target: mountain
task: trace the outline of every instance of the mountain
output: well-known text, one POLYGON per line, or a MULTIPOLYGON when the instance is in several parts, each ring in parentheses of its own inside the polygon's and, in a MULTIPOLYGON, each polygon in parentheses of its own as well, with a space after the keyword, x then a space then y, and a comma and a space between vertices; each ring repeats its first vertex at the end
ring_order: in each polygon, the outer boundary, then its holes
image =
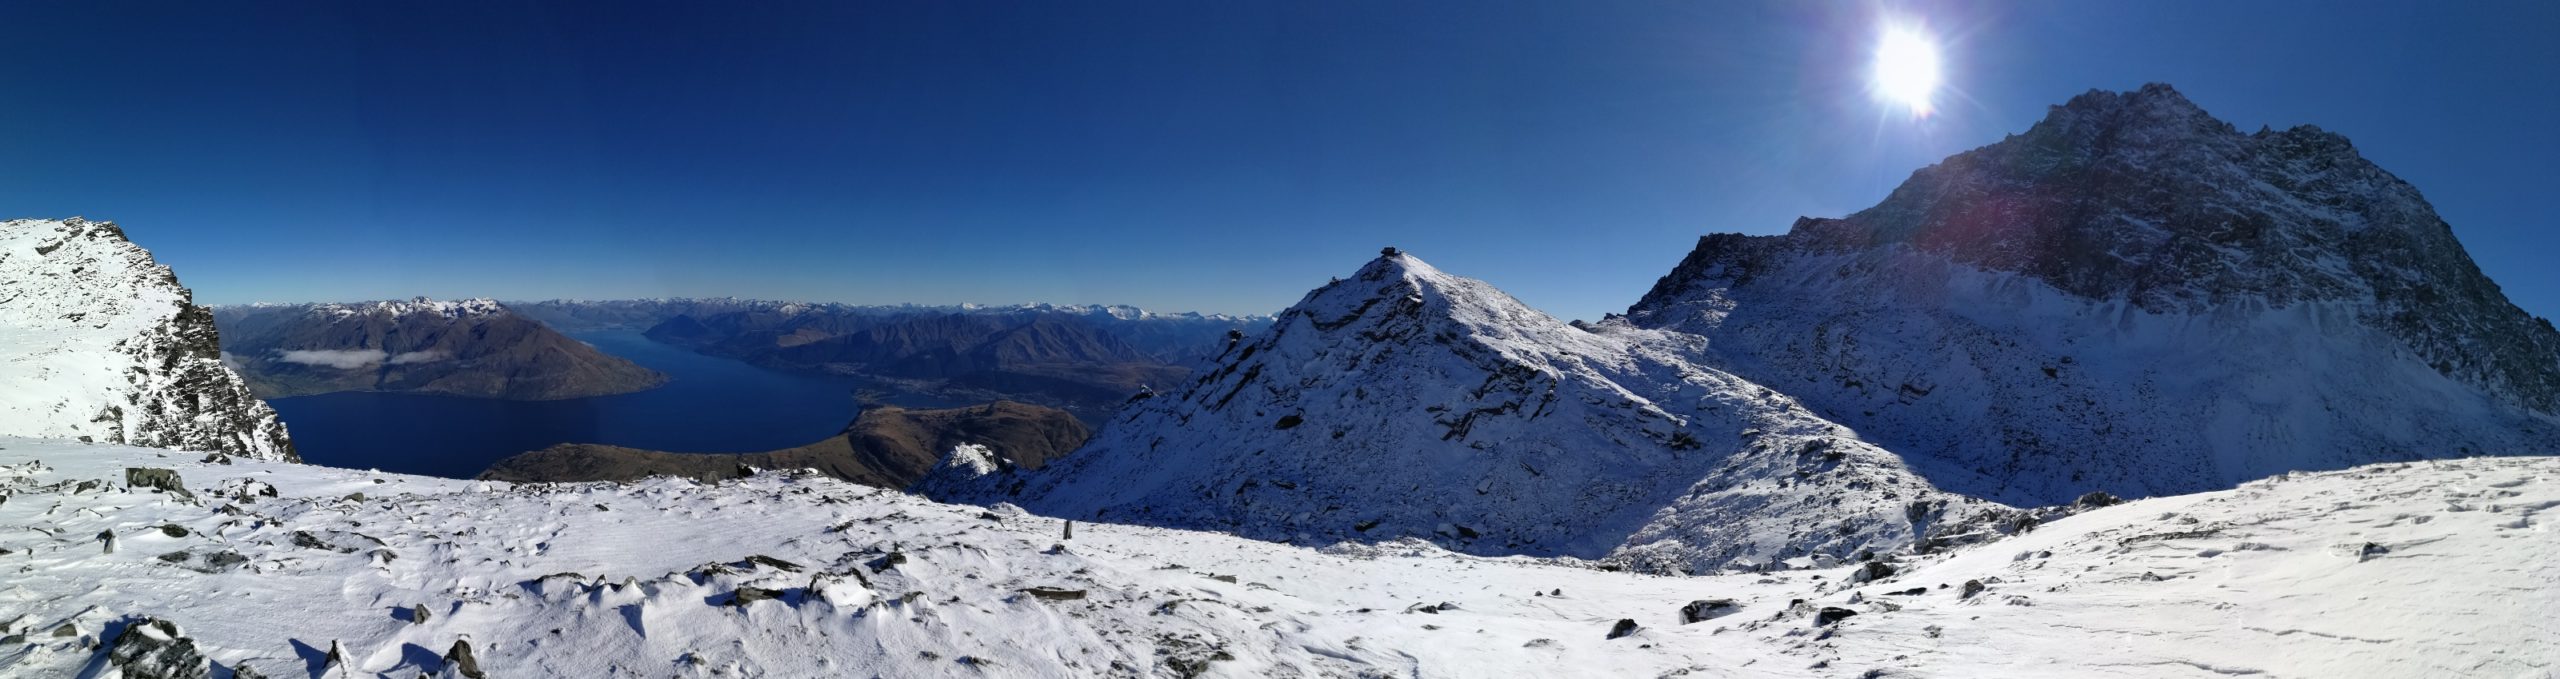
POLYGON ((666 381, 664 375, 595 349, 489 300, 438 301, 421 299, 347 304, 260 305, 216 308, 214 319, 225 328, 224 355, 247 377, 253 389, 269 398, 344 391, 400 391, 525 400, 553 400, 625 393, 650 389, 666 381))
POLYGON ((883 405, 867 407, 843 433, 814 443, 778 451, 742 454, 671 453, 592 444, 563 444, 502 459, 477 477, 482 479, 527 482, 627 481, 660 474, 707 480, 735 478, 745 469, 813 469, 834 478, 899 490, 919 480, 946 452, 969 446, 991 464, 1037 469, 1049 460, 1073 450, 1089 438, 1091 432, 1071 414, 1056 409, 1011 402, 996 402, 960 408, 919 410, 883 405))
POLYGON ((74 218, 62 220, 11 220, 0 223, 0 435, 34 436, 217 452, 248 458, 299 461, 284 425, 220 360, 217 330, 208 310, 192 303, 192 292, 112 223, 74 218))
POLYGON ((2026 132, 1920 170, 1877 206, 1840 219, 1801 219, 1783 236, 1710 235, 1628 312, 1632 324, 1708 336, 1715 366, 1785 392, 1912 461, 1914 468, 1949 490, 2022 505, 2060 502, 2094 489, 2134 495, 2198 492, 2288 471, 2437 456, 2544 452, 2560 442, 2560 331, 2515 307, 2482 273, 2416 189, 2361 157, 2344 137, 2310 126, 2245 133, 2213 118, 2167 85, 2125 93, 2093 92, 2071 99, 2026 132))
POLYGON ((877 380, 885 390, 920 394, 942 401, 1011 399, 1056 406, 1098 421, 1139 390, 1181 381, 1194 365, 1225 346, 1229 335, 1265 326, 1268 320, 1191 314, 1163 315, 1125 307, 1067 307, 1039 306, 984 308, 859 307, 817 304, 759 304, 709 315, 678 314, 652 327, 646 335, 663 343, 779 369, 857 376, 877 380))
MULTIPOLYGON (((1198 378, 1142 398, 1113 419, 1089 445, 1037 472, 1001 472, 977 479, 928 478, 946 499, 1012 503, 1048 515, 1226 531, 1249 537, 1310 543, 1428 536, 1470 553, 1554 555, 1601 559, 1650 571, 1703 571, 1811 554, 1838 557, 1911 545, 1924 536, 1967 532, 2004 515, 2005 508, 1939 492, 1889 454, 1769 389, 1695 363, 1704 344, 1691 336, 1615 324, 1568 326, 1476 280, 1445 274, 1415 257, 1390 250, 1351 276, 1317 289, 1280 316, 1269 330, 1230 347, 1198 378)), ((937 474, 969 473, 968 465, 948 465, 937 474)))
POLYGON ((252 461, 220 466, 151 449, 0 438, 0 525, 11 573, 0 594, 8 635, 0 676, 190 676, 135 667, 194 669, 194 676, 459 676, 465 649, 473 669, 497 677, 723 676, 1558 677, 2538 676, 2550 670, 2558 532, 2541 529, 2560 500, 2560 460, 2546 457, 2450 460, 2273 478, 2234 490, 2136 501, 2070 515, 2014 538, 1947 552, 1828 567, 1803 560, 1774 571, 1677 578, 1610 572, 1541 559, 1460 556, 1414 541, 1308 549, 1209 533, 1081 521, 1072 525, 1011 509, 946 505, 815 475, 770 473, 713 485, 666 477, 630 484, 506 484, 252 461), (203 502, 116 485, 127 467, 165 468, 203 502))

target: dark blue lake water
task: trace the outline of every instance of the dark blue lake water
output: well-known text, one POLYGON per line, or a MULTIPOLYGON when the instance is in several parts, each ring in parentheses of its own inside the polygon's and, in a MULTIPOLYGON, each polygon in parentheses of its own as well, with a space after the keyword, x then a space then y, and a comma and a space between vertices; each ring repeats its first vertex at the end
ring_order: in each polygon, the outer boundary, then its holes
POLYGON ((314 464, 460 478, 471 477, 498 459, 564 442, 595 443, 680 452, 756 452, 806 444, 836 433, 857 414, 852 379, 786 373, 663 345, 628 331, 574 334, 577 339, 671 376, 667 385, 640 393, 558 401, 516 401, 416 394, 349 392, 271 400, 304 458, 314 464))

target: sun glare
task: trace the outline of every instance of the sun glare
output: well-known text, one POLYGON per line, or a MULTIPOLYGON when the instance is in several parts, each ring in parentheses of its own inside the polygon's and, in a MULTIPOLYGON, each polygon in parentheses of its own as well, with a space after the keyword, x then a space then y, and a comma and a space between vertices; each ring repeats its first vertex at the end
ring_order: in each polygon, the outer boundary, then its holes
POLYGON ((1933 110, 1933 99, 1941 78, 1939 49, 1925 33, 1910 27, 1889 27, 1884 33, 1876 49, 1873 76, 1873 87, 1880 98, 1907 107, 1914 116, 1928 116, 1933 110))

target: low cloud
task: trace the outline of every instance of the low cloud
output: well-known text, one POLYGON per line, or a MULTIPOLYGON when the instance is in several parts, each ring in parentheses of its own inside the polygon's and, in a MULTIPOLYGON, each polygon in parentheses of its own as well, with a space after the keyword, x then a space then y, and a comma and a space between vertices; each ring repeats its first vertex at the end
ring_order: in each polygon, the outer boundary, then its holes
POLYGON ((404 365, 445 360, 451 357, 449 352, 438 350, 404 352, 390 357, 388 361, 388 365, 404 365))
POLYGON ((281 350, 278 360, 283 362, 346 369, 357 369, 381 363, 388 358, 388 353, 380 350, 281 350))

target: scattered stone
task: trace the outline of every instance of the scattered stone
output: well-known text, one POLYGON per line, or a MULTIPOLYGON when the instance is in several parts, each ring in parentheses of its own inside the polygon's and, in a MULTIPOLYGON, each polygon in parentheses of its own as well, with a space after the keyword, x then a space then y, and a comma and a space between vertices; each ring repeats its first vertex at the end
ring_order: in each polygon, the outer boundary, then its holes
POLYGON ((2390 553, 2390 549, 2377 543, 2368 542, 2364 544, 2358 553, 2359 562, 2368 561, 2386 554, 2390 553))
POLYGON ((1231 584, 1239 582, 1239 579, 1233 575, 1214 574, 1209 576, 1212 579, 1231 584))
POLYGON ((110 663, 129 679, 210 679, 210 668, 207 660, 196 648, 193 641, 183 636, 175 624, 160 619, 142 618, 130 622, 112 643, 108 655, 110 663))
POLYGON ((779 599, 783 595, 783 591, 756 587, 741 586, 733 595, 727 605, 743 607, 758 601, 779 599))
POLYGON ((228 455, 218 453, 210 453, 199 462, 205 464, 209 464, 230 465, 234 463, 228 455))
POLYGON ((1709 620, 1738 612, 1739 604, 1731 599, 1705 599, 1690 602, 1680 609, 1680 618, 1683 625, 1709 620))
POLYGON ((184 486, 179 476, 174 470, 154 468, 126 468, 125 475, 128 488, 149 488, 162 491, 192 500, 194 496, 184 486))
POLYGON ((2084 509, 2091 509, 2121 504, 2123 500, 2104 491, 2092 491, 2076 499, 2073 506, 2084 509))
POLYGON ((78 636, 78 630, 74 623, 66 622, 52 631, 50 636, 59 638, 64 637, 73 637, 78 636))
POLYGON ((1284 430, 1291 429, 1303 423, 1303 419, 1300 415, 1294 414, 1281 417, 1274 424, 1274 429, 1284 430))
POLYGON ((458 639, 452 647, 443 657, 448 667, 453 669, 469 679, 485 679, 486 675, 479 667, 467 641, 458 639))
POLYGON ((1355 523, 1354 528, 1356 532, 1366 532, 1374 528, 1380 524, 1380 520, 1376 519, 1371 519, 1355 523))
POLYGON ((795 563, 763 555, 750 555, 744 560, 749 563, 773 568, 788 572, 802 572, 803 567, 795 563))
POLYGON ((1640 630, 1641 626, 1631 619, 1621 619, 1615 623, 1607 635, 1606 639, 1615 639, 1625 637, 1633 634, 1640 630))
POLYGON ((1039 599, 1058 601, 1081 600, 1085 598, 1088 593, 1084 590, 1073 590, 1044 587, 1032 587, 1020 591, 1039 599))
POLYGON ((160 532, 169 537, 176 538, 183 538, 190 535, 190 531, 184 527, 173 524, 165 524, 159 528, 160 532))
POLYGON ((888 570, 906 562, 907 559, 902 552, 892 551, 885 555, 871 561, 867 565, 874 573, 888 570))
POLYGON ((431 613, 427 607, 422 604, 411 607, 409 614, 408 622, 422 625, 428 622, 432 618, 431 613))
POLYGON ((1969 599, 1984 591, 1986 587, 1982 580, 1974 579, 1965 582, 1959 596, 1960 599, 1969 599))
POLYGON ((2157 582, 2167 580, 2163 577, 2151 572, 2145 572, 2141 577, 2142 580, 2148 582, 2157 582))
POLYGON ((1924 595, 1930 590, 1925 586, 1889 592, 1886 594, 1897 596, 1913 596, 1924 595))
POLYGON ((1840 620, 1855 616, 1857 612, 1851 609, 1836 607, 1823 607, 1816 614, 1814 623, 1818 626, 1827 626, 1840 620))
POLYGON ((347 500, 360 503, 367 501, 367 496, 361 492, 356 492, 343 497, 347 500))
POLYGON ((1896 571, 1894 567, 1887 563, 1880 561, 1868 561, 1850 575, 1851 582, 1866 582, 1880 580, 1894 575, 1896 571))

